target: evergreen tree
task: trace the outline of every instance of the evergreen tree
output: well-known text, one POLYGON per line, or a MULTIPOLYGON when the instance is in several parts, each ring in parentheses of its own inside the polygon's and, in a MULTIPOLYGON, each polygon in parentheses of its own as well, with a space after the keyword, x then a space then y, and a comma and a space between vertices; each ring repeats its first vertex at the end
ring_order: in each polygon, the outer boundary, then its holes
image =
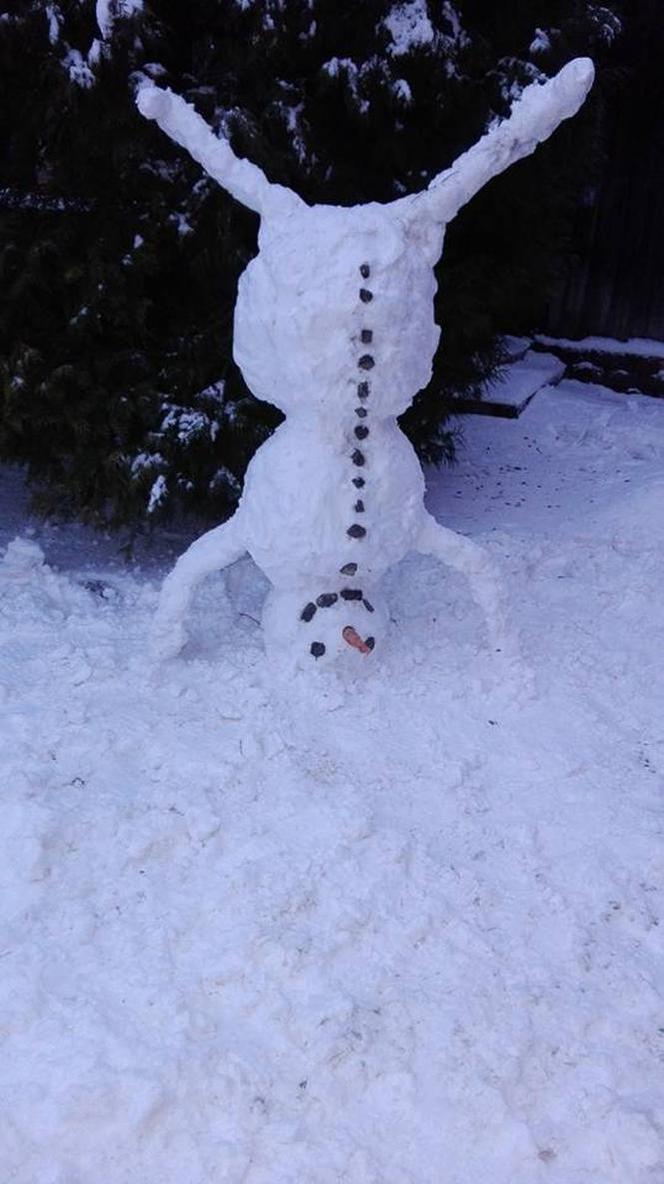
MULTIPOLYGON (((251 397, 231 359, 232 317, 238 275, 255 251, 257 220, 220 190, 134 110, 134 87, 147 76, 178 91, 274 180, 290 186, 307 200, 340 204, 389 199, 420 188, 478 136, 531 79, 551 73, 577 52, 601 55, 619 32, 615 7, 571 0, 409 0, 340 5, 334 0, 103 0, 14 1, 0 23, 0 117, 3 151, 0 179, 0 335, 2 394, 0 453, 27 463, 45 509, 82 514, 101 522, 139 521, 186 507, 220 519, 233 508, 250 455, 279 421, 279 413, 251 397)), ((455 395, 474 392, 501 360, 498 331, 531 328, 540 315, 597 132, 602 86, 587 111, 529 159, 492 183, 449 227, 437 312, 444 334, 431 385, 404 418, 403 426, 426 460, 451 455, 451 437, 445 423, 455 395)))

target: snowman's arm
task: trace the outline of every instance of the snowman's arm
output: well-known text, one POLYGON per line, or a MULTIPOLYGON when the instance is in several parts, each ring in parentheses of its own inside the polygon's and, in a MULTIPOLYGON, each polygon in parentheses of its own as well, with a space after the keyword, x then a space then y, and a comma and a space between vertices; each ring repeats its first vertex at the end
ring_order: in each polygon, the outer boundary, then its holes
POLYGON ((465 576, 469 584, 472 596, 485 615, 491 643, 494 648, 502 648, 506 635, 502 603, 503 599, 499 578, 488 554, 473 541, 443 526, 427 513, 414 548, 421 553, 431 555, 465 576))
POLYGON ((491 129, 472 147, 458 158, 450 168, 436 177, 419 197, 422 206, 436 221, 447 223, 489 181, 517 161, 531 154, 539 144, 550 137, 562 121, 575 115, 582 105, 594 80, 594 66, 589 58, 578 58, 570 62, 552 79, 543 84, 536 82, 527 87, 513 106, 509 117, 491 129))
POLYGON ((226 140, 215 135, 193 106, 170 90, 147 84, 139 89, 136 98, 137 105, 142 115, 157 122, 158 126, 175 142, 185 148, 210 176, 240 202, 260 214, 264 208, 268 192, 272 187, 260 168, 248 161, 237 157, 226 140))
POLYGON ((175 656, 186 642, 184 621, 196 588, 205 577, 228 566, 240 558, 247 551, 242 538, 240 521, 237 514, 232 519, 208 532, 195 541, 179 559, 162 586, 159 603, 152 629, 152 648, 154 656, 161 659, 175 656))

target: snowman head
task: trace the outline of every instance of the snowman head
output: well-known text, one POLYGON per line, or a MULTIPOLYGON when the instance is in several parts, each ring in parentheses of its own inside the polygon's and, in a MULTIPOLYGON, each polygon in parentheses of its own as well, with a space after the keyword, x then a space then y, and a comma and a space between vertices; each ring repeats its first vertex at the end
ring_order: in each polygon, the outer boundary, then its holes
POLYGON ((323 592, 312 600, 300 591, 274 589, 268 594, 263 611, 263 624, 266 647, 272 658, 289 667, 294 665, 304 669, 318 668, 341 659, 351 668, 356 669, 380 653, 384 643, 389 621, 387 609, 376 589, 367 592, 348 580, 348 587, 341 587, 335 592, 323 592))

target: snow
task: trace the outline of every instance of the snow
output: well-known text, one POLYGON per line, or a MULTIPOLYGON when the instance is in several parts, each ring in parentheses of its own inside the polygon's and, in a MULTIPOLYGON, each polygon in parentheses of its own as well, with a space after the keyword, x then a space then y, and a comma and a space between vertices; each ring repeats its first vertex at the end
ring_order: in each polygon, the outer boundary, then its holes
MULTIPOLYGON (((513 407, 520 412, 537 391, 546 385, 554 384, 565 374, 565 365, 554 355, 527 349, 524 355, 511 365, 504 368, 495 379, 484 384, 483 399, 487 402, 498 403, 513 407)), ((512 338, 512 343, 518 339, 512 338)))
POLYGON ((56 45, 59 39, 60 31, 60 14, 56 7, 52 4, 46 4, 45 9, 45 14, 48 24, 48 31, 49 41, 51 45, 56 45))
POLYGON ((145 453, 143 452, 136 455, 131 462, 131 471, 133 475, 139 474, 147 469, 162 467, 167 467, 167 463, 164 457, 159 453, 145 453))
POLYGON ((428 506, 440 520, 483 544, 502 567, 523 664, 506 667, 486 647, 482 622, 461 580, 423 556, 410 556, 386 577, 395 619, 381 663, 317 679, 276 677, 264 660, 257 623, 267 583, 248 558, 202 587, 192 613, 193 637, 186 658, 154 668, 145 655, 162 573, 183 542, 176 534, 144 544, 134 565, 122 566, 114 543, 76 526, 39 525, 28 518, 13 472, 2 475, 0 594, 0 697, 2 701, 0 880, 3 1039, 0 1134, 4 1178, 14 1184, 184 1184, 608 1184, 648 1184, 663 1177, 662 852, 664 761, 661 655, 664 638, 664 405, 565 381, 536 395, 519 420, 469 419, 459 466, 429 475, 428 506))
POLYGON ((176 228, 177 232, 180 237, 185 237, 193 232, 190 224, 186 216, 181 211, 174 211, 169 216, 169 220, 176 228))
POLYGON ((370 103, 361 90, 362 75, 374 65, 376 59, 372 59, 361 68, 350 58, 333 57, 322 64, 321 69, 331 78, 343 78, 352 96, 354 106, 360 114, 366 115, 370 108, 370 103))
POLYGON ((112 33, 114 23, 119 18, 127 18, 143 10, 143 0, 96 0, 95 8, 97 25, 103 39, 107 39, 112 33))
POLYGON ((593 5, 592 10, 592 15, 594 19, 596 30, 605 46, 611 46, 623 31, 624 25, 623 18, 602 5, 593 5))
MULTIPOLYGON (((155 653, 170 658, 185 643, 188 606, 200 581, 249 553, 273 585, 262 612, 266 645, 278 664, 323 665, 336 660, 357 663, 359 654, 379 656, 391 611, 379 588, 386 571, 412 550, 428 554, 466 575, 472 595, 484 610, 492 645, 507 648, 496 580, 484 555, 469 541, 432 521, 423 506, 424 481, 415 454, 396 422, 429 379, 440 330, 434 319, 435 267, 442 250, 446 223, 488 180, 528 153, 579 109, 593 80, 593 66, 587 59, 577 59, 546 84, 528 87, 506 121, 483 137, 424 192, 384 205, 308 206, 291 190, 270 183, 260 169, 235 155, 227 141, 216 136, 190 104, 169 91, 145 83, 136 94, 139 110, 202 165, 211 177, 261 216, 257 254, 240 277, 234 323, 234 358, 254 396, 285 411, 287 418, 251 461, 234 519, 195 541, 166 579, 154 627, 155 653)), ((530 359, 542 385, 542 360, 530 359)))
POLYGON ((147 507, 147 513, 152 514, 161 506, 167 495, 167 481, 164 474, 159 474, 154 481, 150 490, 147 507))
POLYGON ((62 60, 62 65, 67 71, 72 82, 83 89, 90 89, 94 84, 95 79, 88 63, 79 50, 74 48, 69 48, 65 56, 62 60))
POLYGON ((500 340, 504 352, 509 361, 515 361, 523 358, 528 351, 532 343, 532 339, 528 337, 519 336, 507 334, 502 336, 500 340))
POLYGON ((459 74, 459 54, 468 44, 468 38, 462 26, 457 9, 447 0, 438 5, 437 20, 442 29, 435 29, 430 18, 427 0, 406 0, 394 5, 381 23, 389 35, 387 52, 391 58, 398 58, 428 48, 432 51, 436 50, 443 63, 443 67, 448 77, 459 74))
POLYGON ((300 163, 304 163, 307 156, 307 145, 302 129, 304 114, 304 104, 301 102, 294 105, 280 104, 281 114, 289 133, 291 147, 300 163))
POLYGON ((394 81, 392 85, 392 90, 396 97, 406 104, 409 105, 412 101, 412 91, 408 82, 404 78, 399 78, 394 81))
POLYGON ((664 343, 653 339, 635 338, 620 340, 596 336, 589 336, 579 339, 556 338, 544 335, 537 335, 534 339, 536 343, 547 348, 559 348, 584 354, 595 353, 647 358, 648 359, 664 359, 664 343))
POLYGON ((242 487, 236 476, 229 470, 227 466, 221 466, 215 473, 211 479, 209 487, 212 491, 221 488, 226 488, 231 495, 235 497, 239 496, 242 487))
POLYGON ((200 391, 196 397, 202 401, 211 401, 215 406, 218 414, 222 414, 226 403, 225 396, 225 388, 226 384, 224 379, 220 379, 210 384, 200 391))
POLYGON ((183 408, 170 404, 163 404, 166 414, 160 425, 160 433, 172 432, 181 444, 188 444, 195 438, 206 435, 215 440, 219 430, 219 422, 199 410, 183 408))
POLYGON ((551 41, 548 33, 544 30, 538 27, 535 31, 535 35, 529 47, 529 52, 535 55, 549 53, 551 50, 551 41))
POLYGON ((112 28, 113 18, 110 11, 111 5, 111 0, 96 0, 96 4, 95 8, 97 24, 102 37, 105 38, 110 34, 112 28))
POLYGON ((383 22, 391 36, 390 53, 395 57, 405 55, 433 42, 435 33, 428 15, 426 0, 406 0, 406 2, 395 5, 383 22))

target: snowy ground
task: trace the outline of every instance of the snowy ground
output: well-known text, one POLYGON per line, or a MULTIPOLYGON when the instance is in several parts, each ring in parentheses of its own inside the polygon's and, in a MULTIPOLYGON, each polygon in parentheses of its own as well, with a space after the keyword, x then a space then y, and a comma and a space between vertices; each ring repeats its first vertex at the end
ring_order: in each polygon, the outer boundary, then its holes
POLYGON ((0 1178, 3 1184, 623 1184, 664 1182, 664 964, 663 956, 664 789, 664 402, 568 383, 538 394, 520 420, 471 419, 461 466, 431 477, 430 506, 444 522, 485 542, 501 564, 528 674, 486 651, 481 621, 460 580, 429 559, 410 557, 389 580, 396 628, 382 662, 363 662, 357 682, 278 683, 264 666, 257 618, 265 586, 249 560, 207 584, 197 603, 193 640, 184 658, 155 670, 143 651, 165 553, 128 569, 81 529, 31 526, 7 474, 3 545, 19 534, 0 567, 1 785, 0 930, 0 1178))

